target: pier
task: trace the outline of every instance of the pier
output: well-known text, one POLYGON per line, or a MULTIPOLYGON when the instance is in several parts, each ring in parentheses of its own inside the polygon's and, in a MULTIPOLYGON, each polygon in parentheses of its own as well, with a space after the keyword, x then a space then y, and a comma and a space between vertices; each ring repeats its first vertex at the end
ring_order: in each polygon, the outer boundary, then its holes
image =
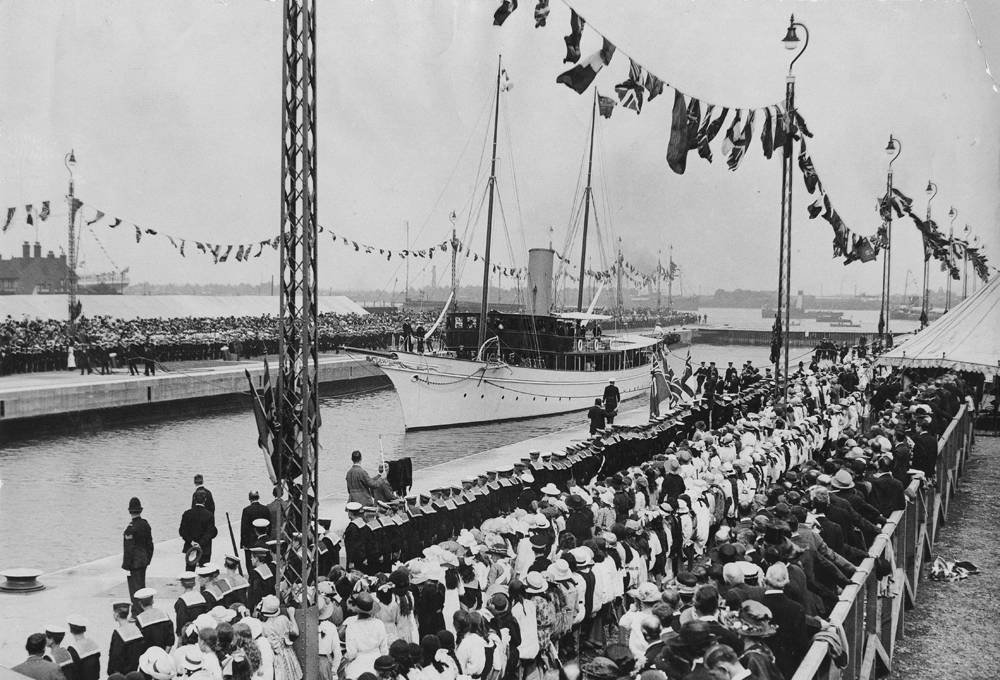
MULTIPOLYGON (((753 346, 770 346, 772 339, 772 330, 757 330, 722 327, 713 328, 699 328, 693 331, 692 343, 697 344, 753 346)), ((807 331, 795 330, 788 332, 789 344, 793 347, 815 347, 822 339, 827 339, 838 344, 856 345, 860 337, 872 337, 876 335, 872 332, 824 330, 817 331, 807 331)))

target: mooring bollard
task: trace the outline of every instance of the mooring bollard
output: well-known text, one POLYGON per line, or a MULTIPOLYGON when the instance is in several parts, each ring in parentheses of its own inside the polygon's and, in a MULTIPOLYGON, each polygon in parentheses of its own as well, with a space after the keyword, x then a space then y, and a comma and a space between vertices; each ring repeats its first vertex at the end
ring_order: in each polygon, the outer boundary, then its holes
POLYGON ((45 585, 36 580, 43 572, 37 569, 21 568, 17 568, 4 571, 0 573, 6 580, 0 584, 0 591, 10 593, 26 593, 38 591, 44 589, 45 585))

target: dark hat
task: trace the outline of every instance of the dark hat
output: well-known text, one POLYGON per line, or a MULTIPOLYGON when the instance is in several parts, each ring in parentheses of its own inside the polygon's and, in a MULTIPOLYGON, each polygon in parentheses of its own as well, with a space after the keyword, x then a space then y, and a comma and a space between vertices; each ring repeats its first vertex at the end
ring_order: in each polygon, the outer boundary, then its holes
POLYGON ((574 509, 580 509, 586 507, 586 503, 582 497, 578 494, 571 494, 566 501, 567 506, 574 509))
POLYGON ((619 668, 615 662, 605 657, 595 657, 588 662, 582 665, 581 670, 585 676, 601 680, 616 680, 620 674, 619 668))
POLYGON ((353 599, 353 604, 359 611, 366 612, 371 612, 374 607, 374 601, 371 595, 366 592, 361 592, 354 595, 353 599))
POLYGON ((136 497, 132 497, 129 502, 128 511, 131 513, 141 513, 143 510, 140 500, 136 497))
POLYGON ((606 657, 616 664, 620 673, 629 672, 634 667, 636 660, 627 646, 622 644, 611 644, 606 647, 605 652, 606 657))
POLYGON ((510 608, 510 603, 507 595, 498 592, 491 596, 486 605, 487 609, 495 616, 502 615, 508 612, 510 608))
POLYGON ((393 671, 397 668, 397 664, 393 657, 388 655, 384 655, 377 658, 374 663, 374 669, 377 671, 393 671))
POLYGON ((693 594, 697 585, 697 578, 692 572, 681 572, 676 575, 676 580, 678 591, 682 594, 693 594))
POLYGON ((719 547, 718 552, 718 560, 724 565, 736 561, 737 557, 737 551, 735 546, 729 542, 719 547))
POLYGON ((708 622, 700 620, 695 620, 682 624, 678 633, 675 637, 669 638, 665 641, 665 645, 672 649, 699 649, 706 648, 712 644, 718 637, 711 632, 708 622))

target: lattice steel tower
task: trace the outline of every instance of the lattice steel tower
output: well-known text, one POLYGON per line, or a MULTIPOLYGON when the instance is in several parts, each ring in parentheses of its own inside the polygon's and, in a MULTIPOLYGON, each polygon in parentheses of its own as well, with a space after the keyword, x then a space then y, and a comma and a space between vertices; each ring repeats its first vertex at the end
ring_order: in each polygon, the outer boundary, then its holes
POLYGON ((316 82, 315 20, 316 0, 284 0, 283 63, 282 168, 281 206, 279 355, 276 451, 278 480, 290 497, 282 519, 277 564, 277 587, 283 603, 297 607, 300 630, 297 652, 307 679, 317 678, 317 616, 314 596, 308 590, 317 583, 318 439, 319 423, 316 332, 317 326, 316 82))

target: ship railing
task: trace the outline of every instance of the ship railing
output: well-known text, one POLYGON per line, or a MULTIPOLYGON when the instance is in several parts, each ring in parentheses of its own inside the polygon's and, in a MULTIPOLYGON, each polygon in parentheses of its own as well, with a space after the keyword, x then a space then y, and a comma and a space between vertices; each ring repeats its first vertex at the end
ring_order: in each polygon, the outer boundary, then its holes
POLYGON ((945 523, 950 502, 954 495, 973 441, 973 415, 964 404, 939 440, 936 473, 934 480, 915 479, 906 490, 907 501, 905 509, 892 513, 870 550, 868 556, 857 569, 851 584, 845 587, 829 618, 830 622, 842 626, 846 635, 847 647, 838 659, 844 665, 840 668, 832 657, 830 644, 822 639, 814 642, 791 680, 827 680, 835 678, 866 680, 888 674, 892 669, 893 655, 904 632, 905 612, 916 605, 923 564, 929 561, 940 526, 945 523))

